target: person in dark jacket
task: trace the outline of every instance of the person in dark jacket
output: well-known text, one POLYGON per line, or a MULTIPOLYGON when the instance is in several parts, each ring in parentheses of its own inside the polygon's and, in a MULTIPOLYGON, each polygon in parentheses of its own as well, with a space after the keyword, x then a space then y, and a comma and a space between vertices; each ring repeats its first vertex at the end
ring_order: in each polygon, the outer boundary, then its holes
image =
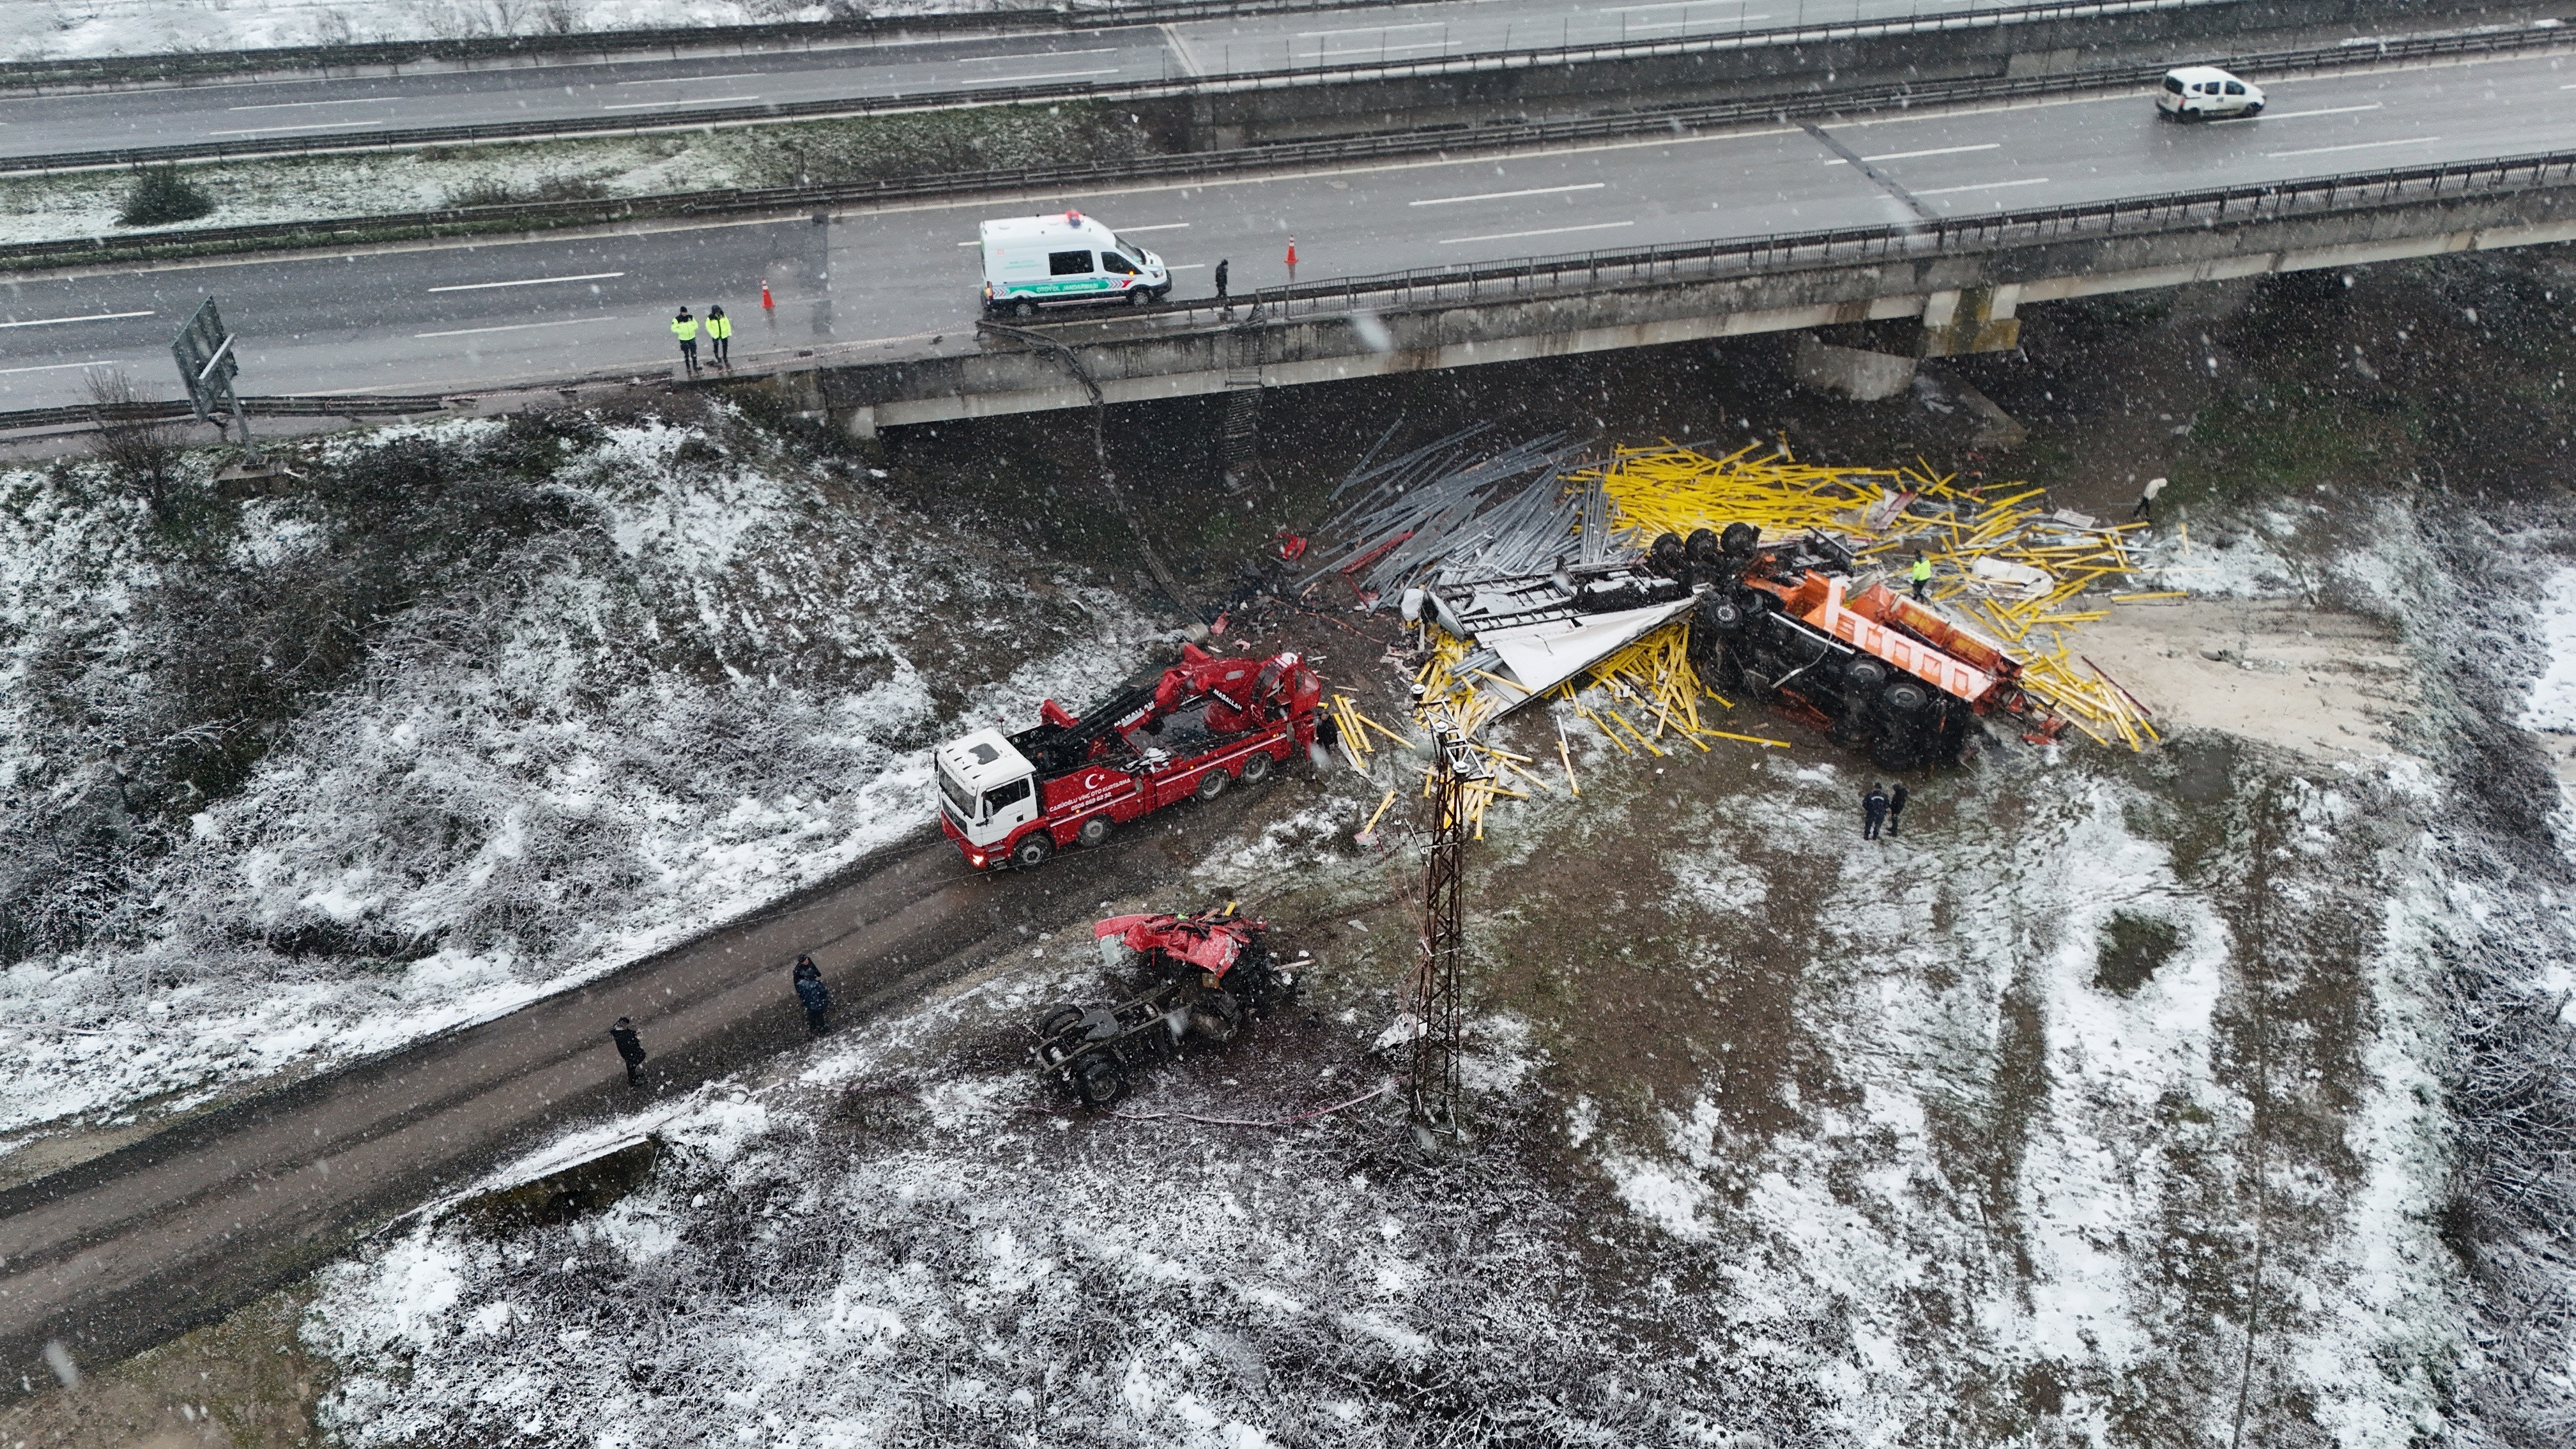
POLYGON ((1892 838, 1900 833, 1901 815, 1908 798, 1908 788, 1902 782, 1895 784, 1888 800, 1886 834, 1892 838))
POLYGON ((1890 801, 1888 796, 1878 784, 1874 783, 1861 799, 1864 816, 1864 839, 1879 839, 1882 824, 1888 813, 1890 801))
POLYGON ((805 1012, 811 1033, 820 1036, 826 1031, 826 1019, 832 1002, 818 967, 808 955, 800 954, 794 966, 793 977, 794 990, 805 1012))
POLYGON ((639 1067, 648 1057, 628 1017, 619 1017, 609 1033, 624 1063, 630 1086, 641 1086, 639 1067))
POLYGON ((1227 302, 1229 274, 1229 262, 1222 258, 1215 268, 1214 279, 1215 297, 1222 305, 1227 302))

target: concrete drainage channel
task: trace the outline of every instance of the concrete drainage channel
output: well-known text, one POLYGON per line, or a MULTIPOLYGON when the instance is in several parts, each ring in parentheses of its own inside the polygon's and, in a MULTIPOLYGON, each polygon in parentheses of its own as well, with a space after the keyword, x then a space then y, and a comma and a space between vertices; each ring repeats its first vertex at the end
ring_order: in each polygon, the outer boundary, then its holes
MULTIPOLYGON (((275 249, 325 247, 631 223, 671 217, 775 213, 929 198, 1055 192, 1159 178, 1193 178, 1410 155, 1458 155, 1662 132, 1846 115, 1876 109, 1921 109, 2041 98, 2155 83, 2161 65, 2087 70, 2019 78, 1963 80, 1684 105, 1597 117, 1464 128, 1419 129, 1053 167, 1002 169, 830 186, 703 191, 617 199, 544 202, 164 232, 145 237, 87 237, 0 245, 0 271, 275 249)), ((2576 45, 2576 38, 2559 29, 2534 27, 2388 41, 2365 49, 2341 44, 2231 57, 2214 62, 2240 72, 2266 76, 2413 63, 2430 58, 2539 52, 2576 45)))

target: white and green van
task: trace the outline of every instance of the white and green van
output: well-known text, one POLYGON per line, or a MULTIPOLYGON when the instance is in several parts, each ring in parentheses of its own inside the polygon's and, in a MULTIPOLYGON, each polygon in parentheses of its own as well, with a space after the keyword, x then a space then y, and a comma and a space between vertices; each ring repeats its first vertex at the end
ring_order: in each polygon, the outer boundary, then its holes
POLYGON ((984 294, 986 310, 1030 317, 1042 305, 1109 302, 1141 306, 1166 296, 1172 285, 1168 269, 1156 253, 1119 238, 1108 226, 1074 211, 1047 215, 983 221, 978 228, 985 276, 984 294))

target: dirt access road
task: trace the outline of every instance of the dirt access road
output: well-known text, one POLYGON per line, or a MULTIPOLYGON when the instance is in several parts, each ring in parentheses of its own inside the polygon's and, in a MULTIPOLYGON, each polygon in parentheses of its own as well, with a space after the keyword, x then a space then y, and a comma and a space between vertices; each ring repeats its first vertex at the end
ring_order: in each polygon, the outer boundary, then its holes
POLYGON ((1100 850, 1066 853, 1037 874, 978 877, 935 831, 876 854, 839 879, 702 939, 507 1015, 190 1120, 120 1149, 0 1193, 0 1398, 52 1383, 43 1345, 60 1339, 78 1362, 110 1362, 218 1317, 334 1257, 375 1224, 462 1185, 565 1128, 766 1060, 808 1039, 788 978, 795 954, 810 951, 825 967, 843 1032, 968 970, 1103 899, 1140 892, 1242 812, 1247 791, 1141 822, 1100 850), (618 1015, 632 1016, 650 1056, 645 1091, 628 1087, 606 1030, 618 1015))

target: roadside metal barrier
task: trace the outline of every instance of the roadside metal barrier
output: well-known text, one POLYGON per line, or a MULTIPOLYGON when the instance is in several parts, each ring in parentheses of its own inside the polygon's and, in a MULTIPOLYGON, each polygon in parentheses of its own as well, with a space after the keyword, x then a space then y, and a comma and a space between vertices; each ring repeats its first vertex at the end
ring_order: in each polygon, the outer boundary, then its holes
POLYGON ((1160 332, 1225 329, 1298 318, 1498 302, 1980 252, 2059 241, 2193 232, 2294 219, 2358 213, 2407 204, 2576 186, 2576 149, 2389 169, 2278 183, 2262 183, 1892 224, 1424 268, 1259 289, 1229 298, 1164 303, 1123 313, 1032 319, 1014 326, 1101 332, 1103 341, 1152 334, 1123 324, 1150 323, 1160 332))
MULTIPOLYGON (((443 395, 362 394, 328 397, 245 397, 240 400, 246 415, 269 417, 375 417, 441 413, 447 404, 443 395)), ((104 425, 191 421, 195 417, 191 404, 184 399, 103 405, 83 404, 0 412, 0 432, 37 428, 54 428, 87 423, 104 425)))
MULTIPOLYGON (((1687 105, 1615 115, 1477 127, 1443 127, 1046 167, 1009 168, 820 186, 727 189, 625 198, 556 201, 0 244, 0 264, 45 265, 266 245, 308 246, 591 225, 679 216, 779 212, 937 197, 1061 192, 1141 180, 1211 177, 1269 169, 1355 163, 1396 156, 1475 154, 1548 144, 1885 110, 2020 100, 2155 83, 2164 68, 2140 65, 2038 77, 1981 79, 1687 105)), ((2213 61, 2237 72, 2270 75, 2574 45, 2576 33, 2551 27, 2529 29, 2264 53, 2213 61)))
POLYGON ((331 71, 424 64, 522 61, 548 57, 610 56, 646 51, 750 51, 927 32, 1051 31, 1076 32, 1280 13, 1389 8, 1419 0, 1150 0, 1136 4, 1060 4, 975 11, 743 25, 454 37, 240 50, 65 58, 0 63, 0 90, 43 94, 47 86, 88 90, 121 83, 178 82, 240 74, 294 70, 331 71))
MULTIPOLYGON (((1541 68, 1746 49, 1804 46, 1893 36, 2007 28, 2067 19, 2244 5, 2256 0, 2053 0, 2023 7, 1566 46, 1513 48, 1418 59, 1352 63, 1310 66, 1115 83, 1061 83, 722 107, 680 108, 634 116, 600 116, 228 140, 0 158, 0 174, 113 168, 166 162, 410 149, 424 146, 595 135, 636 134, 946 109, 985 109, 1040 102, 1149 100, 1541 68)), ((2471 40, 2477 37, 2428 37, 2435 43, 2471 40)), ((2418 42, 2390 41, 2392 54, 2418 42)))

